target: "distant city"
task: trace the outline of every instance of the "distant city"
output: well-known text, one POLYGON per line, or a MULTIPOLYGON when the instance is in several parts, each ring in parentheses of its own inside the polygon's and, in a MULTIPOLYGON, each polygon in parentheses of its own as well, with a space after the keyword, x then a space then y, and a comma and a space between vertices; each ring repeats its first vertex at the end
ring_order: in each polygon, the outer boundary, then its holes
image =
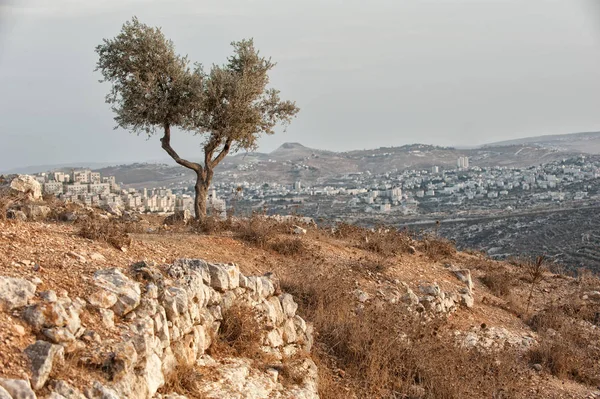
MULTIPOLYGON (((361 219, 361 215, 374 215, 378 214, 403 216, 435 214, 451 215, 472 214, 478 210, 487 212, 521 210, 572 201, 599 200, 600 196, 596 179, 600 176, 600 163, 596 157, 581 156, 527 168, 470 166, 469 157, 458 157, 455 169, 443 169, 436 165, 427 170, 409 170, 393 173, 373 174, 368 171, 350 173, 328 179, 321 184, 305 185, 299 180, 289 185, 273 182, 252 183, 245 181, 217 181, 209 194, 207 208, 224 216, 227 208, 235 208, 236 212, 301 213, 306 216, 331 218, 348 217, 361 219)), ((53 194, 65 201, 144 212, 170 213, 179 210, 193 210, 193 181, 181 182, 178 187, 145 189, 124 188, 111 176, 103 176, 99 173, 84 169, 67 172, 49 172, 37 174, 36 179, 42 184, 44 193, 53 194)))

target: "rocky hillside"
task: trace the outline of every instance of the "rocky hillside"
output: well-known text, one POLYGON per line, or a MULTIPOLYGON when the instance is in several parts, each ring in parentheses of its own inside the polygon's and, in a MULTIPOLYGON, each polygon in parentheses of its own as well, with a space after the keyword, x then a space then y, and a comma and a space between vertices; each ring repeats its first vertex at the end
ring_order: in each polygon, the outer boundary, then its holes
POLYGON ((586 272, 574 277, 553 274, 545 270, 543 261, 508 264, 493 261, 477 253, 457 252, 450 243, 431 236, 418 241, 405 232, 389 230, 369 231, 345 225, 326 230, 263 218, 166 225, 161 218, 127 214, 119 218, 101 210, 23 200, 10 202, 7 220, 0 220, 0 398, 497 398, 600 398, 600 281, 586 272))

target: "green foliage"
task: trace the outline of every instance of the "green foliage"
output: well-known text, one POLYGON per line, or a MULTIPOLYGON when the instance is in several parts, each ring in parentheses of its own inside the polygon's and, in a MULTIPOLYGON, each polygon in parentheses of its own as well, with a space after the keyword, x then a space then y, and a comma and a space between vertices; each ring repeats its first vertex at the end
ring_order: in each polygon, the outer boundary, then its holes
POLYGON ((115 114, 117 126, 136 133, 155 134, 157 129, 163 129, 162 147, 178 164, 195 171, 198 177, 196 185, 196 218, 206 215, 205 202, 208 188, 213 176, 213 170, 230 151, 255 149, 260 134, 273 134, 276 124, 288 125, 299 110, 294 102, 281 100, 277 89, 268 88, 269 80, 268 73, 275 65, 271 60, 261 56, 255 48, 252 39, 232 43, 233 54, 225 65, 213 65, 208 74, 199 63, 192 68, 188 59, 177 54, 172 42, 165 37, 160 29, 147 26, 134 17, 123 25, 120 33, 114 39, 104 39, 103 43, 95 48, 99 58, 96 69, 102 72, 104 82, 111 82, 111 89, 106 98, 115 114), (176 127, 203 137, 204 164, 189 161, 180 157, 170 144, 171 127, 176 127))
POLYGON ((135 17, 123 25, 121 32, 113 39, 104 39, 103 43, 95 48, 99 58, 96 70, 102 71, 103 81, 112 83, 111 90, 106 97, 106 102, 112 105, 118 127, 138 133, 144 132, 148 134, 155 133, 156 128, 162 129, 165 125, 174 126, 183 126, 190 115, 197 109, 202 97, 202 86, 203 74, 200 68, 192 71, 187 58, 176 55, 173 43, 165 38, 160 29, 150 27, 141 23, 135 17))

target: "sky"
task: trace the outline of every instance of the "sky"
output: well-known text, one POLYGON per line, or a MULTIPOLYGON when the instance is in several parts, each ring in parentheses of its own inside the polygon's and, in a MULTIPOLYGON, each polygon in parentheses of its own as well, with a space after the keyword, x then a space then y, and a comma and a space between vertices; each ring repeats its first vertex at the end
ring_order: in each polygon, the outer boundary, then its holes
MULTIPOLYGON (((309 147, 339 151, 419 143, 455 146, 473 146, 496 141, 538 135, 600 130, 600 1, 589 0, 221 0, 0 0, 0 171, 23 166, 85 162, 114 162, 155 161, 169 159, 160 147, 159 137, 136 136, 120 129, 114 130, 113 116, 104 99, 109 87, 94 70, 97 58, 94 48, 105 38, 117 36, 122 24, 134 15, 148 25, 159 26, 174 43, 178 52, 206 65, 225 63, 232 41, 252 37, 260 51, 278 63, 272 73, 272 86, 280 90, 284 99, 295 100, 302 111, 287 130, 260 139, 260 151, 269 152, 285 142, 299 142, 309 147)), ((172 145, 184 157, 193 158, 201 156, 200 139, 179 131, 172 139, 172 145)))

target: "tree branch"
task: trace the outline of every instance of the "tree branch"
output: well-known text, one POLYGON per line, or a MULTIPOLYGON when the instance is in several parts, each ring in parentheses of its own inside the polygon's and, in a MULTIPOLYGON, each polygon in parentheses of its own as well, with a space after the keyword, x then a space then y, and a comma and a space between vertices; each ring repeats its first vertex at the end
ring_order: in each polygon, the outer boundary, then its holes
POLYGON ((203 170, 201 165, 181 158, 174 149, 170 146, 170 125, 165 123, 164 128, 164 135, 161 139, 162 147, 175 161, 177 163, 189 169, 193 170, 197 173, 202 173, 203 170))
POLYGON ((227 155, 230 150, 232 142, 232 138, 228 138, 225 143, 224 147, 214 160, 211 161, 212 165, 211 166, 213 167, 219 164, 226 155, 227 155))

